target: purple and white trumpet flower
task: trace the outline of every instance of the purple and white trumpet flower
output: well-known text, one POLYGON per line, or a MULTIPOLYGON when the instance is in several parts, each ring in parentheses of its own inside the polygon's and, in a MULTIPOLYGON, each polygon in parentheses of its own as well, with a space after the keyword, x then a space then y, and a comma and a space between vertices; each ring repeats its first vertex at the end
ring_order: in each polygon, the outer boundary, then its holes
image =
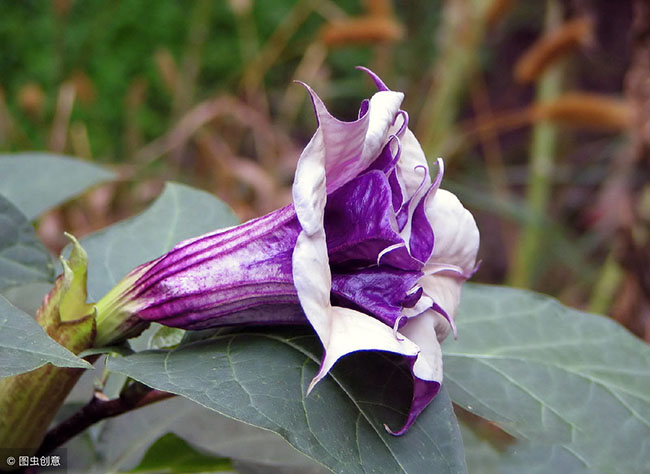
POLYGON ((375 74, 364 68, 380 90, 362 103, 357 121, 343 122, 330 115, 320 98, 308 86, 319 126, 299 158, 293 186, 293 204, 247 223, 182 242, 165 255, 132 271, 120 284, 98 303, 98 344, 105 344, 150 322, 187 329, 201 329, 226 325, 307 323, 313 327, 325 348, 319 372, 309 385, 309 393, 342 356, 356 351, 377 350, 401 354, 409 361, 413 375, 413 398, 407 420, 396 435, 404 433, 438 392, 443 376, 440 342, 455 328, 454 322, 463 283, 474 271, 480 236, 473 217, 450 192, 439 189, 443 174, 443 162, 439 158, 435 177, 432 182, 424 153, 408 126, 408 116, 400 107, 404 94, 389 90, 375 74), (113 328, 103 333, 101 328, 113 328))

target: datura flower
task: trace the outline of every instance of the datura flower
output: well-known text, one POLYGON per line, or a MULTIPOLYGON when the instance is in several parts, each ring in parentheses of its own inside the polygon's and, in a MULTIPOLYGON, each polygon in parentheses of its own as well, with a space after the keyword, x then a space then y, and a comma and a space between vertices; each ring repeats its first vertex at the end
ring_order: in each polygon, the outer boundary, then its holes
POLYGON ((440 188, 444 164, 439 158, 432 181, 424 154, 408 125, 408 116, 400 107, 404 94, 389 90, 375 74, 364 68, 380 90, 361 104, 358 120, 346 123, 333 117, 315 92, 305 85, 310 94, 319 126, 299 158, 293 186, 293 204, 247 223, 182 242, 165 255, 134 270, 98 304, 98 343, 112 342, 100 329, 112 325, 122 335, 152 321, 183 329, 202 329, 226 325, 257 324, 292 324, 309 322, 325 347, 320 369, 310 384, 308 394, 342 356, 357 351, 388 351, 406 357, 413 374, 413 398, 405 425, 393 434, 403 434, 438 392, 443 378, 440 342, 452 331, 463 282, 473 274, 480 237, 473 217, 453 194, 440 188))

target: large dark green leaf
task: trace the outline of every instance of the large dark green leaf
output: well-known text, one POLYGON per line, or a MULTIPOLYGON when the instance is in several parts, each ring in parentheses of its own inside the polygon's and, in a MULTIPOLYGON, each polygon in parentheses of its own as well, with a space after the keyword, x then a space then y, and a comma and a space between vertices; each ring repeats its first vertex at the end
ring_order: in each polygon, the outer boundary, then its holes
MULTIPOLYGON (((91 472, 100 473, 120 471, 132 468, 138 464, 151 444, 164 433, 171 432, 186 440, 192 445, 214 455, 228 457, 239 463, 255 461, 257 465, 266 467, 282 473, 321 474, 329 471, 302 455, 275 433, 245 424, 219 414, 182 397, 175 397, 105 421, 96 429, 96 443, 94 449, 99 459, 91 472)), ((66 445, 69 450, 79 446, 74 440, 66 445)), ((79 467, 81 471, 88 472, 92 470, 79 467)))
POLYGON ((339 362, 333 373, 326 377, 307 398, 304 391, 318 368, 321 350, 318 340, 308 331, 289 330, 284 332, 250 332, 218 335, 214 338, 185 345, 169 351, 147 351, 125 357, 110 358, 107 365, 109 369, 129 376, 155 388, 180 394, 220 413, 276 432, 289 441, 294 447, 336 472, 369 472, 448 473, 465 472, 460 433, 447 393, 444 388, 405 436, 393 438, 383 427, 384 422, 395 429, 404 421, 410 400, 411 374, 397 359, 381 353, 368 352, 350 355, 339 362))
POLYGON ((116 179, 114 174, 98 166, 76 159, 64 156, 45 153, 37 153, 0 154, 0 193, 12 201, 26 215, 29 220, 33 220, 45 211, 79 194, 86 189, 101 182, 116 179))
POLYGON ((580 460, 590 469, 616 473, 643 473, 650 464, 650 347, 609 319, 566 308, 553 299, 527 291, 496 287, 466 285, 458 318, 459 340, 446 342, 443 347, 446 385, 454 402, 479 415, 495 421, 505 430, 517 437, 560 447, 580 460))
POLYGON ((237 224, 237 219, 227 205, 212 195, 181 184, 168 183, 161 195, 146 211, 134 217, 108 227, 81 240, 89 256, 88 292, 91 302, 100 298, 109 290, 129 271, 140 264, 156 258, 170 249, 180 241, 220 228, 237 224))
POLYGON ((583 462, 563 447, 555 445, 535 444, 527 442, 518 442, 502 450, 496 448, 487 439, 482 439, 463 424, 461 424, 461 429, 465 450, 468 469, 469 473, 492 474, 547 474, 551 473, 566 474, 598 474, 598 472, 588 469, 583 462))
POLYGON ((91 368, 90 364, 79 358, 50 338, 32 317, 10 304, 4 297, 0 296, 0 378, 30 371, 48 363, 63 367, 91 368))
POLYGON ((0 194, 0 290, 7 288, 35 282, 52 282, 54 278, 54 268, 51 257, 36 235, 32 226, 25 216, 8 200, 0 194))
POLYGON ((5 297, 10 303, 28 314, 35 316, 38 309, 41 305, 44 297, 52 287, 52 282, 31 282, 22 285, 10 287, 0 290, 0 295, 5 297))

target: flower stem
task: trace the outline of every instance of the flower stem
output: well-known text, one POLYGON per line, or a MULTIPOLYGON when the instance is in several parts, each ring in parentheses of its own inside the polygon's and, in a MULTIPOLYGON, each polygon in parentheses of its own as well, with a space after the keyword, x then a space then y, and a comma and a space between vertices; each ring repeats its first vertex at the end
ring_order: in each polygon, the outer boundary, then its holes
POLYGON ((118 398, 107 400, 100 393, 95 393, 91 400, 78 412, 49 431, 46 435, 36 455, 46 455, 65 443, 94 424, 104 419, 117 416, 147 405, 175 396, 170 393, 152 389, 138 382, 133 382, 125 388, 118 398))
POLYGON ((608 314, 617 292, 623 277, 623 272, 620 266, 617 262, 614 251, 611 251, 604 263, 597 281, 592 291, 588 307, 589 311, 598 314, 608 314))
POLYGON ((443 156, 448 160, 449 154, 455 143, 454 124, 466 90, 467 83, 478 64, 478 52, 485 32, 487 13, 490 2, 480 1, 463 1, 454 0, 444 3, 441 28, 438 59, 433 72, 434 81, 423 105, 423 114, 420 119, 417 132, 424 151, 432 165, 438 157, 443 156))
MULTIPOLYGON (((552 174, 554 166, 554 158, 557 152, 557 131, 556 126, 549 122, 543 120, 536 123, 532 132, 531 155, 529 169, 529 182, 526 194, 526 203, 529 213, 529 217, 526 221, 518 245, 515 250, 509 281, 510 285, 522 287, 530 287, 533 282, 533 276, 538 260, 541 256, 540 248, 544 231, 542 219, 547 210, 552 184, 552 174)), ((558 65, 553 65, 542 76, 538 84, 536 98, 538 102, 544 102, 552 100, 559 96, 561 92, 563 69, 558 65)), ((558 0, 547 0, 546 29, 552 29, 562 22, 562 12, 558 0)))

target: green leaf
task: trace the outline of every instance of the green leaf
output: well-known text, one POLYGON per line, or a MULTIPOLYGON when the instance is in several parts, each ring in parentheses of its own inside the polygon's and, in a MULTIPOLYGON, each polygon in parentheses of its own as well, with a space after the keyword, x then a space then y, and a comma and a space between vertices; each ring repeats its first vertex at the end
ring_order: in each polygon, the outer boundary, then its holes
POLYGON ((283 473, 296 472, 303 474, 322 474, 329 471, 302 455, 276 434, 226 417, 182 397, 175 397, 105 421, 95 430, 96 448, 100 461, 96 463, 93 472, 102 473, 129 469, 137 465, 150 445, 164 433, 171 432, 204 451, 217 456, 227 457, 238 462, 254 460, 258 466, 264 466, 283 473))
POLYGON ((10 304, 4 297, 0 296, 0 377, 11 376, 30 371, 49 363, 62 367, 91 368, 90 364, 79 358, 49 337, 32 317, 10 304))
POLYGON ((51 256, 37 237, 33 228, 24 215, 6 198, 0 195, 0 290, 7 288, 35 282, 54 282, 54 268, 51 256))
POLYGON ((567 308, 550 298, 527 291, 497 287, 466 285, 458 317, 458 341, 447 341, 443 347, 446 385, 454 402, 476 414, 494 421, 506 431, 519 438, 560 446, 583 462, 590 469, 616 473, 642 473, 650 464, 650 347, 632 335, 612 320, 567 308))
POLYGON ((161 325, 150 337, 147 347, 151 349, 161 349, 174 347, 178 345, 183 339, 186 331, 181 329, 161 325))
POLYGON ((598 472, 587 468, 580 460, 564 448, 556 445, 533 444, 528 442, 517 442, 502 452, 491 444, 488 440, 482 439, 463 423, 460 424, 468 469, 469 473, 494 474, 544 474, 551 473, 574 474, 598 474, 598 472))
POLYGON ((42 304, 44 296, 49 292, 52 287, 52 282, 32 282, 21 285, 7 288, 0 290, 0 295, 4 297, 13 305, 30 315, 35 316, 38 309, 42 304))
POLYGON ((46 153, 0 154, 0 193, 12 201, 26 216, 29 220, 33 220, 46 211, 71 198, 76 196, 88 188, 101 182, 116 179, 115 174, 93 164, 65 156, 46 153))
POLYGON ((403 423, 410 403, 412 380, 410 372, 398 358, 384 353, 362 352, 348 356, 338 363, 334 371, 318 384, 309 397, 305 396, 306 388, 318 369, 321 353, 320 343, 310 331, 295 330, 280 332, 249 332, 220 334, 211 339, 180 346, 170 351, 147 351, 121 358, 110 358, 107 363, 109 370, 122 373, 153 387, 181 395, 225 415, 278 433, 297 449, 336 472, 426 472, 447 473, 466 472, 459 430, 447 393, 444 388, 405 436, 399 437, 390 436, 383 427, 384 422, 394 428, 403 423))
POLYGON ((220 228, 237 224, 237 219, 227 205, 212 195, 178 183, 167 183, 164 191, 148 209, 138 215, 106 228, 85 238, 81 242, 89 257, 88 292, 91 301, 96 301, 112 288, 125 275, 136 266, 158 257, 169 250, 180 241, 220 228))
POLYGON ((134 473, 174 473, 184 474, 188 473, 219 472, 232 470, 232 462, 227 458, 217 457, 199 452, 183 439, 172 433, 167 433, 160 438, 151 446, 138 466, 127 472, 134 473))

